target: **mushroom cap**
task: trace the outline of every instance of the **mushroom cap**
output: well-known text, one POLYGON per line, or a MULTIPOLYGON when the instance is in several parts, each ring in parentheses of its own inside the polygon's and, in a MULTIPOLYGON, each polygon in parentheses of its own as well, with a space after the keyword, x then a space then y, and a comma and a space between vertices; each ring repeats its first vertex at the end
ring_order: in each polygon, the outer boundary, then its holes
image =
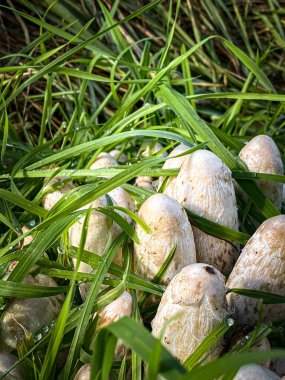
POLYGON ((114 159, 123 164, 127 162, 128 160, 127 156, 118 149, 115 149, 109 152, 109 153, 114 159))
POLYGON ((91 370, 91 364, 85 364, 79 369, 74 378, 74 380, 90 380, 91 370))
POLYGON ((248 364, 243 366, 242 366, 237 373, 234 378, 234 380, 274 380, 281 379, 276 374, 268 369, 261 366, 257 364, 248 364))
POLYGON ((118 166, 118 162, 117 161, 114 157, 109 154, 105 152, 103 152, 99 154, 97 158, 90 167, 91 170, 103 168, 113 166, 118 166))
MULTIPOLYGON (((195 350, 202 341, 212 330, 216 326, 223 320, 226 314, 225 305, 225 299, 226 289, 224 281, 224 276, 215 268, 207 264, 198 263, 187 266, 172 279, 163 296, 152 324, 152 334, 156 337, 161 337, 164 345, 182 362, 195 350)), ((211 351, 209 357, 213 358, 217 356, 222 348, 219 342, 211 351)))
MULTIPOLYGON (((93 210, 90 216, 87 235, 84 248, 88 251, 93 252, 99 255, 102 255, 108 241, 109 237, 111 233, 111 227, 112 223, 109 217, 102 213, 98 211, 93 210)), ((71 246, 79 247, 85 216, 73 224, 69 230, 69 240, 71 246)), ((103 196, 84 206, 80 209, 87 209, 90 207, 95 208, 108 206, 107 197, 103 196)))
MULTIPOLYGON (((45 195, 42 200, 42 204, 44 208, 44 209, 49 210, 69 191, 73 189, 75 187, 73 183, 69 182, 61 187, 61 188, 54 191, 45 195)), ((61 182, 67 178, 65 177, 55 177, 53 178, 47 182, 45 181, 50 186, 54 185, 61 182)))
MULTIPOLYGON (((184 155, 184 156, 168 159, 164 164, 162 168, 163 169, 176 169, 174 168, 180 169, 181 166, 185 160, 190 155, 184 155)), ((175 147, 169 155, 169 157, 172 157, 180 154, 190 149, 190 147, 183 144, 179 144, 176 148, 175 147)), ((164 190, 164 193, 170 196, 172 196, 174 188, 174 183, 176 179, 176 177, 171 177, 169 178, 168 179, 167 184, 164 190)), ((166 177, 159 177, 158 188, 161 186, 165 178, 166 177)))
MULTIPOLYGON (((260 135, 253 138, 250 142, 246 144, 240 152, 239 156, 246 164, 249 170, 253 172, 275 174, 283 174, 283 166, 279 149, 273 140, 268 136, 264 135, 260 135)), ((282 183, 267 181, 257 181, 256 183, 267 196, 273 201, 277 208, 281 209, 282 197, 282 183)))
POLYGON ((112 323, 117 321, 122 318, 127 316, 131 316, 132 312, 132 305, 133 303, 131 295, 126 291, 124 291, 119 297, 112 302, 106 306, 99 312, 99 316, 100 318, 98 324, 98 328, 102 328, 112 323))
MULTIPOLYGON (((154 146, 152 144, 148 144, 146 148, 142 153, 143 158, 144 157, 148 157, 151 154, 155 154, 164 148, 163 147, 158 141, 154 146)), ((158 157, 167 157, 167 153, 166 152, 162 152, 158 157)))
MULTIPOLYGON (((204 150, 197 150, 184 160, 174 185, 173 197, 185 207, 196 214, 214 222, 233 229, 238 230, 238 217, 235 193, 232 179, 231 172, 221 159, 211 152, 204 150)), ((204 262, 213 265, 224 274, 229 274, 238 256, 238 247, 223 240, 216 238, 205 233, 196 228, 193 228, 197 257, 197 262, 204 262)))
POLYGON ((137 215, 151 228, 151 233, 146 233, 138 223, 135 228, 141 244, 134 244, 134 264, 137 272, 151 280, 157 273, 167 258, 172 248, 176 245, 176 250, 173 259, 168 268, 163 278, 164 282, 167 283, 185 266, 196 262, 196 256, 195 247, 192 229, 185 212, 179 203, 175 200, 164 194, 159 193, 151 196, 143 203, 137 215))
MULTIPOLYGON (((285 296, 285 215, 281 215, 271 218, 262 223, 251 238, 247 243, 241 253, 228 279, 227 284, 228 288, 244 288, 275 293, 285 296)), ((247 324, 252 325, 257 321, 259 300, 231 293, 227 297, 229 305, 234 310, 234 314, 241 324, 247 324)), ((275 321, 285 316, 285 305, 281 304, 276 305, 263 305, 263 319, 268 320, 275 321)))
MULTIPOLYGON (((2 376, 15 364, 18 359, 17 357, 9 353, 4 351, 0 351, 0 376, 2 376)), ((24 372, 21 366, 22 365, 18 365, 5 376, 5 380, 20 380, 24 379, 24 372)))
MULTIPOLYGON (((60 311, 60 305, 56 296, 51 297, 37 298, 14 298, 2 315, 2 319, 0 323, 0 347, 8 351, 16 348, 16 341, 22 339, 26 332, 34 333, 46 324, 48 324, 57 317, 60 311)), ((29 275, 22 281, 27 284, 37 285, 47 285, 46 279, 35 277, 35 278, 29 275), (44 284, 40 281, 46 282, 44 284)))

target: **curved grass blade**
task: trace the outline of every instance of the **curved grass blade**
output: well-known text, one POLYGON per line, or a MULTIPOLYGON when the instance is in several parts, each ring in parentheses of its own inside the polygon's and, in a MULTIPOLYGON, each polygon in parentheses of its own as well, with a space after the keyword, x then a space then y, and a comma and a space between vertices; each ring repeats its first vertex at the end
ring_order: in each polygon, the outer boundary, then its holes
MULTIPOLYGON (((118 338, 121 339, 134 351, 146 362, 149 362, 152 354, 157 344, 158 340, 153 337, 148 330, 133 319, 125 317, 105 328, 118 338)), ((185 370, 177 360, 161 345, 161 351, 159 357, 159 372, 165 379, 172 380, 178 379, 181 374, 185 373, 185 370)))
POLYGON ((0 292, 1 296, 6 297, 29 298, 33 298, 48 297, 64 293, 68 291, 70 287, 68 286, 61 286, 51 287, 41 286, 26 284, 21 284, 9 281, 4 280, 0 280, 0 292))
POLYGON ((280 304, 285 303, 285 296, 284 296, 277 294, 258 290, 246 289, 237 288, 233 288, 228 291, 230 292, 244 296, 252 298, 257 298, 262 300, 264 305, 265 304, 280 304))

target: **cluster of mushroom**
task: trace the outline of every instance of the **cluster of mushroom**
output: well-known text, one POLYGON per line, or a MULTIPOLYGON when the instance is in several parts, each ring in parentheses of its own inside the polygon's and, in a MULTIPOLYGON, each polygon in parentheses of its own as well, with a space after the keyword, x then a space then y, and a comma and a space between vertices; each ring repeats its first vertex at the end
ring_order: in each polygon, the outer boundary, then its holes
MULTIPOLYGON (((138 216, 150 227, 151 232, 147 233, 138 223, 135 227, 140 243, 134 243, 134 272, 152 281, 172 250, 176 249, 173 258, 163 276, 162 281, 167 287, 152 323, 152 334, 161 340, 165 347, 182 362, 194 351, 208 334, 225 318, 232 317, 242 325, 252 325, 257 321, 258 311, 258 300, 226 292, 230 288, 245 288, 273 292, 285 296, 285 215, 280 215, 267 220, 259 227, 240 253, 240 246, 207 234, 191 225, 184 208, 211 221, 235 230, 239 229, 235 190, 231 172, 222 160, 213 153, 206 150, 198 150, 193 153, 174 157, 190 149, 186 146, 180 144, 170 154, 163 168, 179 168, 178 176, 167 179, 158 178, 158 189, 164 183, 163 190, 151 196, 139 207, 138 216)), ((283 167, 279 151, 273 140, 266 136, 256 136, 240 151, 240 157, 247 165, 250 171, 275 174, 283 174, 283 167)), ((120 227, 99 211, 94 210, 91 214, 85 246, 86 250, 102 255, 108 241, 116 238, 121 231, 120 227)), ((130 316, 132 312, 132 296, 126 291, 115 301, 99 312, 99 328, 124 316, 130 316)), ((121 187, 87 205, 83 209, 108 206, 108 196, 115 205, 134 211, 136 206, 130 195, 121 187)), ((234 379, 257 378, 271 379, 280 378, 268 369, 255 365, 242 367, 234 379), (251 375, 256 370, 259 375, 251 375), (250 371, 245 376, 243 371, 250 371)), ((280 210, 282 199, 282 184, 275 182, 261 182, 256 183, 280 210)), ((90 169, 95 169, 117 165, 118 151, 100 154, 90 169)), ((50 209, 65 193, 74 189, 74 184, 68 183, 60 189, 45 196, 43 204, 46 209, 50 209)), ((263 316, 265 320, 275 321, 285 316, 285 305, 264 305, 263 316)), ((79 246, 84 221, 82 217, 69 230, 70 245, 79 246)), ((34 332, 48 321, 39 322, 36 328, 26 325, 24 309, 20 307, 24 316, 12 317, 27 331, 34 332)), ((153 177, 138 177, 135 185, 155 191, 153 177)), ((207 360, 213 359, 219 356, 223 348, 222 342, 217 342, 207 355, 207 360)), ((76 380, 88 378, 90 371, 90 365, 81 368, 76 376, 76 380)), ((5 322, 5 314, 0 326, 0 338, 3 334, 10 335, 6 331, 12 321, 5 322)), ((84 282, 80 287, 81 296, 84 302, 90 285, 84 282)), ((90 272, 94 269, 89 265, 81 261, 78 272, 90 272)), ((116 351, 118 358, 125 354, 125 347, 119 342, 116 351)), ((4 350, 15 349, 16 337, 12 343, 5 343, 4 350)), ((119 251, 115 259, 116 263, 121 264, 121 252, 119 251)), ((130 217, 120 211, 116 211, 130 223, 130 217)), ((162 151, 162 145, 156 144, 154 151, 162 151)), ((55 318, 59 311, 59 307, 49 319, 55 318)), ((56 177, 50 182, 55 183, 62 180, 56 177)), ((13 303, 20 304, 21 300, 14 300, 13 303)), ((7 311, 6 319, 12 314, 7 311)))

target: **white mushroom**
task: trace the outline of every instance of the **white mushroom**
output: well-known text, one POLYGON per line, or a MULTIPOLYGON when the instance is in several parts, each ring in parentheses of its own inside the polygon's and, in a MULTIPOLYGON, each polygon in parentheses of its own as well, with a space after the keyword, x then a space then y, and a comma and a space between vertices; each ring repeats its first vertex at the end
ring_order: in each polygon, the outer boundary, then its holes
POLYGON ((74 380, 90 380, 91 370, 91 364, 85 364, 79 369, 74 378, 74 380))
MULTIPOLYGON (((136 178, 135 183, 136 186, 141 187, 147 190, 156 191, 155 187, 153 185, 153 177, 149 176, 141 176, 136 178)), ((151 153, 152 154, 155 154, 164 148, 163 147, 160 143, 157 142, 153 147, 152 144, 148 144, 146 148, 142 153, 143 158, 144 157, 149 157, 151 153)), ((167 157, 167 153, 163 152, 157 157, 167 157)))
POLYGON ((278 376, 273 372, 268 369, 261 366, 257 364, 248 364, 243 366, 242 366, 237 373, 234 378, 234 380, 278 380, 281 378, 278 376))
MULTIPOLYGON (((245 246, 227 281, 228 288, 243 288, 275 293, 285 296, 285 215, 280 215, 264 221, 245 246)), ((240 323, 252 325, 257 321, 259 300, 231 293, 227 296, 230 307, 234 310, 234 314, 240 323)), ((275 321, 285 317, 285 304, 278 304, 276 305, 263 305, 263 318, 266 320, 275 321)))
POLYGON ((176 245, 175 254, 163 278, 164 282, 167 283, 183 268, 188 265, 196 262, 196 256, 194 240, 192 229, 185 212, 179 203, 175 200, 164 194, 154 194, 143 203, 139 211, 138 216, 151 228, 151 233, 146 233, 140 225, 136 224, 136 230, 141 244, 134 244, 134 265, 137 273, 151 280, 157 273, 167 258, 172 248, 176 245))
MULTIPOLYGON (((220 272, 210 265, 200 263, 190 265, 186 267, 172 279, 163 296, 152 324, 152 334, 157 338, 161 337, 162 342, 169 351, 182 362, 191 354, 195 351, 198 346, 209 333, 223 320, 226 315, 225 302, 226 289, 223 276, 220 272)), ((210 350, 208 359, 216 358, 219 354, 222 348, 219 342, 210 350)))
MULTIPOLYGON (((74 184, 71 182, 69 182, 58 189, 45 195, 43 198, 42 202, 43 206, 46 210, 50 210, 67 192, 74 188, 74 184)), ((61 182, 67 178, 65 177, 55 177, 48 181, 44 181, 47 186, 53 186, 60 183, 61 182)))
MULTIPOLYGON (((108 194, 112 199, 114 207, 115 206, 119 206, 134 212, 135 210, 135 204, 130 195, 130 194, 121 187, 118 187, 108 193, 108 194)), ((122 231, 121 227, 117 224, 118 223, 113 222, 112 229, 112 238, 115 239, 122 231)), ((121 265, 122 261, 122 251, 121 247, 120 247, 116 256, 114 260, 114 262, 120 265, 121 265)), ((115 211, 121 216, 129 223, 131 223, 132 219, 132 218, 122 211, 118 210, 115 211)))
MULTIPOLYGON (((253 172, 275 174, 283 174, 283 166, 279 150, 276 144, 269 136, 264 135, 260 135, 255 137, 240 151, 239 156, 246 164, 249 170, 253 172)), ((267 181, 257 181, 257 184, 266 195, 271 199, 278 209, 281 209, 282 195, 282 183, 267 181)))
MULTIPOLYGON (((131 295, 126 291, 122 294, 115 300, 108 305, 103 308, 99 313, 99 318, 97 327, 100 329, 106 327, 106 326, 119 320, 124 317, 130 317, 132 313, 132 308, 133 304, 131 295)), ((120 340, 118 340, 115 351, 115 356, 116 360, 122 359, 126 353, 127 349, 124 343, 120 340)))
MULTIPOLYGON (((190 156, 188 154, 183 156, 169 159, 166 161, 162 167, 162 169, 180 169, 181 166, 185 160, 185 159, 190 156)), ((173 176, 168 178, 166 186, 163 192, 169 196, 173 196, 174 184, 176 179, 177 178, 173 176)), ((190 147, 183 144, 179 144, 176 148, 175 147, 169 155, 169 157, 177 156, 178 155, 190 149, 190 147)), ((158 186, 158 188, 160 188, 165 178, 166 177, 159 177, 158 186)))
POLYGON ((127 156, 123 153, 120 152, 120 150, 116 149, 113 150, 108 153, 116 160, 120 163, 125 164, 128 160, 127 156))
POLYGON ((114 166, 118 166, 118 163, 114 157, 109 154, 105 152, 103 152, 99 154, 97 158, 90 167, 91 170, 104 168, 114 166))
MULTIPOLYGON (((12 301, 4 312, 0 324, 0 347, 8 351, 16 348, 16 342, 21 341, 27 332, 34 333, 46 324, 48 324, 57 317, 60 311, 60 304, 58 301, 58 296, 51 296, 53 297, 33 298, 14 298, 12 301)), ((49 278, 48 282, 46 278, 36 276, 35 278, 29 275, 24 279, 23 283, 34 285, 56 286, 55 281, 49 278)))
MULTIPOLYGON (((204 150, 198 150, 193 153, 183 162, 175 183, 173 197, 185 207, 194 213, 209 220, 233 229, 238 230, 238 218, 236 200, 233 183, 230 171, 221 159, 211 152, 204 150)), ((223 274, 228 275, 233 267, 238 255, 238 250, 236 246, 226 241, 209 235, 193 226, 194 235, 197 257, 197 262, 204 262, 212 265, 221 271, 223 274)))
MULTIPOLYGON (((110 237, 112 234, 112 221, 109 217, 104 214, 97 211, 93 210, 90 216, 88 227, 88 232, 86 238, 84 249, 88 251, 93 252, 99 255, 102 255, 110 237)), ((83 226, 85 217, 83 217, 72 225, 72 226, 69 230, 69 244, 79 248, 83 226)), ((90 207, 95 208, 100 207, 104 207, 108 205, 107 197, 104 196, 83 207, 82 209, 86 209, 90 207)), ((82 283, 80 286, 80 291, 82 299, 85 300, 88 291, 90 287, 90 283, 82 283)), ((83 262, 81 262, 79 266, 79 272, 89 273, 93 270, 91 266, 83 262)), ((76 259, 73 259, 74 264, 76 264, 76 259)))
MULTIPOLYGON (((2 351, 0 351, 0 376, 2 376, 18 361, 17 357, 9 353, 2 351)), ((24 379, 24 372, 21 366, 18 364, 14 369, 9 372, 4 378, 6 380, 20 380, 24 379)))

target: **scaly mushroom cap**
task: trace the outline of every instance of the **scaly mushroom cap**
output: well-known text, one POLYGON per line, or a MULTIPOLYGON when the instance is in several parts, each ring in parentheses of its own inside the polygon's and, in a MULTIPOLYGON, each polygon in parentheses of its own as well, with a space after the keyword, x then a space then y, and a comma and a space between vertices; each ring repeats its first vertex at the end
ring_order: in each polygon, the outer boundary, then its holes
MULTIPOLYGON (((162 342, 170 352, 182 362, 193 352, 208 334, 226 317, 225 302, 226 289, 223 275, 216 269, 209 265, 200 263, 190 265, 186 267, 172 279, 163 296, 152 324, 152 333, 156 338, 162 337, 162 342)), ((209 352, 209 360, 217 357, 222 348, 220 342, 209 352)))
POLYGON ((90 380, 91 370, 91 364, 85 364, 79 369, 74 378, 74 380, 90 380))
POLYGON ((151 228, 151 233, 146 233, 137 223, 136 230, 141 244, 134 244, 134 263, 137 273, 151 280, 157 273, 167 258, 172 248, 176 245, 176 249, 174 257, 167 270, 163 278, 164 282, 167 283, 183 268, 188 265, 196 262, 196 256, 195 247, 192 229, 185 212, 179 203, 165 194, 154 194, 143 203, 139 211, 138 216, 151 228))
MULTIPOLYGON (((184 156, 168 159, 164 164, 162 168, 163 169, 180 169, 181 166, 185 160, 190 155, 184 155, 184 156)), ((164 193, 170 196, 173 196, 174 186, 174 182, 175 184, 176 177, 169 177, 167 183, 167 184, 164 190, 164 193)), ((169 157, 177 156, 178 155, 190 149, 190 147, 183 144, 179 144, 169 155, 169 157)), ((161 186, 165 178, 166 177, 159 177, 158 188, 161 186)))
MULTIPOLYGON (((0 376, 2 376, 18 361, 17 357, 9 353, 2 351, 0 351, 0 376)), ((18 365, 6 375, 4 379, 7 380, 20 380, 24 379, 24 373, 22 367, 18 365)))
POLYGON ((279 376, 278 376, 273 372, 268 369, 261 366, 257 364, 249 364, 242 366, 237 373, 234 378, 234 380, 280 380, 279 376))
MULTIPOLYGON (((228 288, 244 288, 276 293, 285 296, 285 215, 280 215, 264 221, 245 246, 227 281, 228 288)), ((258 310, 259 300, 231 293, 227 296, 230 307, 233 308, 235 316, 241 324, 254 324, 258 318, 258 310)), ((281 304, 276 305, 263 305, 263 319, 268 320, 275 321, 285 317, 285 305, 281 304)))
MULTIPOLYGON (((227 227, 238 230, 238 217, 235 193, 232 179, 230 171, 221 159, 211 152, 204 150, 198 150, 185 159, 175 182, 173 197, 186 208, 198 215, 227 227)), ((230 273, 238 256, 238 250, 236 246, 225 241, 209 235, 194 227, 193 228, 197 257, 197 262, 204 262, 212 265, 226 275, 230 273)))
MULTIPOLYGON (((75 187, 73 183, 69 182, 62 187, 52 192, 47 194, 43 197, 42 204, 44 208, 44 209, 49 210, 69 191, 75 187)), ((50 180, 45 182, 48 186, 52 186, 63 181, 67 177, 55 177, 50 180)))
MULTIPOLYGON (((0 347, 8 351, 15 349, 17 340, 21 341, 26 332, 34 333, 46 324, 48 324, 57 317, 60 311, 60 305, 56 296, 51 297, 37 298, 24 298, 22 299, 16 298, 12 301, 4 312, 0 324, 0 347)), ((43 278, 33 277, 29 275, 24 279, 23 283, 35 285, 43 285, 47 286, 47 281, 43 278)), ((56 284, 54 280, 51 279, 52 284, 56 284)))
MULTIPOLYGON (((240 151, 239 156, 246 164, 250 172, 253 172, 275 174, 283 174, 283 166, 279 150, 276 144, 269 136, 264 135, 260 135, 255 137, 240 151)), ((277 208, 281 209, 282 195, 282 183, 266 181, 257 181, 256 183, 261 189, 273 202, 277 208)))

